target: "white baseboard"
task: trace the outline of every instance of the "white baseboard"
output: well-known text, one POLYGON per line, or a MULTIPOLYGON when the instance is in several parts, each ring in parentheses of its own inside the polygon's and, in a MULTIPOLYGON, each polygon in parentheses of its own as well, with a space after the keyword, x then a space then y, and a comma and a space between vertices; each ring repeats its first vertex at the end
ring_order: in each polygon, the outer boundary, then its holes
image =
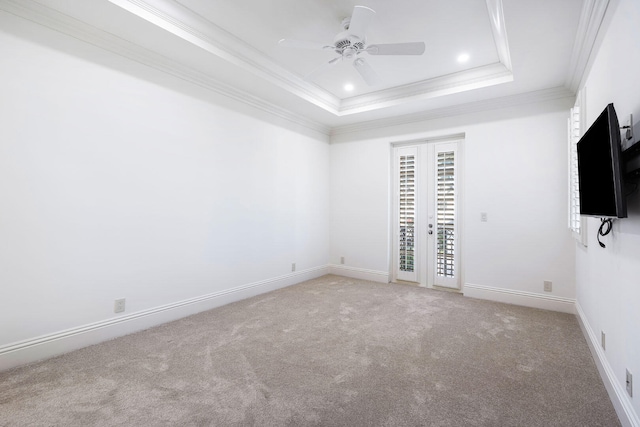
POLYGON ((6 345, 0 347, 0 371, 60 355, 75 350, 152 327, 164 323, 277 289, 289 286, 325 275, 329 273, 330 268, 325 265, 217 292, 141 311, 127 315, 113 318, 6 345))
POLYGON ((329 266, 330 274, 333 274, 353 278, 384 283, 389 283, 389 276, 388 272, 382 271, 378 271, 346 266, 344 265, 330 264, 329 266))
POLYGON ((527 292, 466 283, 463 290, 464 296, 469 297, 489 300, 517 305, 575 314, 575 300, 573 299, 527 292))
POLYGON ((640 419, 635 411, 623 385, 617 380, 613 370, 607 359, 601 346, 599 339, 588 322, 586 316, 579 303, 576 300, 576 311, 579 324, 585 337, 603 382, 622 425, 626 427, 640 427, 640 419))

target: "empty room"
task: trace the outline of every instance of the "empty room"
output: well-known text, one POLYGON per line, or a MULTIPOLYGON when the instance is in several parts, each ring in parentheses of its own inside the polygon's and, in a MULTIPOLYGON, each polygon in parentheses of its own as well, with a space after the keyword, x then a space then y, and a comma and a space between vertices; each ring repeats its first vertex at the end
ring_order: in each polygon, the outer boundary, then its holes
POLYGON ((0 426, 226 425, 429 426, 640 426, 640 393, 632 377, 640 375, 640 93, 640 2, 636 0, 283 0, 279 1, 133 0, 0 0, 0 426))

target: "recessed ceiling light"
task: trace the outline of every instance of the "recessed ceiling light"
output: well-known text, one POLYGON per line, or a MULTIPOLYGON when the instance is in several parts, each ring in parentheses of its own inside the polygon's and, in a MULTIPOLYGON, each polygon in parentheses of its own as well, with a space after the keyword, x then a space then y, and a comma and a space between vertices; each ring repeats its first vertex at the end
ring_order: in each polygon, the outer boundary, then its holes
POLYGON ((348 83, 344 85, 344 89, 347 91, 351 91, 354 90, 354 85, 350 83, 348 83))
POLYGON ((457 57, 457 61, 461 63, 467 62, 470 58, 470 55, 466 53, 462 53, 457 57))

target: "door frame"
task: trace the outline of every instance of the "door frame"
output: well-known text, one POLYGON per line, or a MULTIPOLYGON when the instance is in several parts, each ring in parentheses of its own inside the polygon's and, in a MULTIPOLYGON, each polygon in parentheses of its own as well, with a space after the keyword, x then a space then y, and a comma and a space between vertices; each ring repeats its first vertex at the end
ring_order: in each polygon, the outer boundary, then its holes
MULTIPOLYGON (((397 170, 395 148, 406 146, 418 146, 417 162, 422 162, 427 149, 433 149, 435 143, 457 143, 456 185, 458 190, 457 207, 458 211, 457 224, 459 237, 457 241, 459 247, 458 284, 458 288, 442 288, 434 286, 435 270, 434 256, 433 252, 435 245, 429 243, 427 236, 427 225, 428 221, 417 219, 416 236, 418 237, 417 246, 419 260, 416 264, 418 277, 417 285, 421 287, 445 289, 455 291, 462 292, 465 281, 465 217, 464 213, 465 203, 465 176, 464 171, 465 133, 401 141, 390 142, 389 146, 390 160, 388 212, 390 217, 388 233, 389 243, 388 248, 389 270, 389 283, 408 283, 397 279, 397 260, 395 256, 398 237, 397 233, 398 213, 396 202, 397 197, 396 178, 397 170), (429 263, 433 265, 429 269, 429 263)), ((419 179, 418 186, 423 187, 425 182, 433 180, 433 170, 421 173, 418 169, 419 179), (430 179, 425 177, 430 175, 430 179)), ((425 197, 417 197, 417 211, 419 216, 425 215, 427 202, 425 197)), ((432 184, 429 188, 435 188, 432 184)))

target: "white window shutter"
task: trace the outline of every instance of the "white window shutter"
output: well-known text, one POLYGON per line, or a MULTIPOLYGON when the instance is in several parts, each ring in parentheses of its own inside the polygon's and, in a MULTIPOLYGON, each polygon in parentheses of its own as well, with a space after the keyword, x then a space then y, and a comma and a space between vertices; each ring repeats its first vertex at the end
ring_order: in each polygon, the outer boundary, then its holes
POLYGON ((416 243, 417 231, 417 147, 402 147, 397 152, 397 215, 397 242, 398 247, 397 256, 397 279, 408 281, 417 281, 417 247, 416 243))
POLYGON ((435 274, 434 285, 458 288, 459 253, 458 246, 458 223, 457 152, 457 145, 450 143, 436 144, 435 151, 435 167, 436 171, 435 190, 436 213, 435 230, 436 244, 435 251, 435 274))
POLYGON ((581 113, 580 106, 576 104, 570 111, 570 117, 568 121, 569 166, 569 226, 575 238, 583 243, 583 226, 580 215, 579 175, 578 171, 577 150, 577 144, 581 135, 581 113))
POLYGON ((455 265, 455 222, 456 218, 455 205, 455 159, 453 150, 446 152, 439 152, 437 156, 437 184, 436 188, 437 200, 437 217, 436 226, 438 242, 436 264, 437 275, 445 277, 454 277, 455 265))

